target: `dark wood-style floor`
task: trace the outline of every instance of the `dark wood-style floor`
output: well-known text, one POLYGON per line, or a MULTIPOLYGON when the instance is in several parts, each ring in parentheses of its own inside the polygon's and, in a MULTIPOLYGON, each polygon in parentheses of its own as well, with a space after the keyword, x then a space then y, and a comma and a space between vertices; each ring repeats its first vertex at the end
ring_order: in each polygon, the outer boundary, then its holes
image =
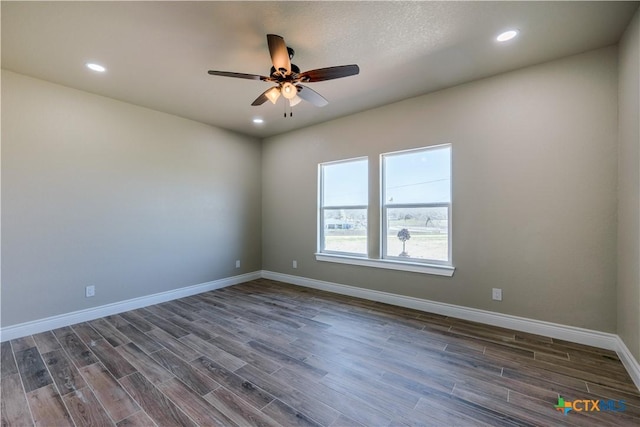
POLYGON ((2 343, 1 426, 91 426, 114 425, 122 426, 225 425, 252 426, 301 425, 342 426, 466 425, 524 425, 640 426, 640 394, 614 352, 460 320, 260 279, 255 281, 2 343), (560 395, 567 401, 581 400, 624 401, 625 411, 571 411, 565 415, 554 408, 560 395))

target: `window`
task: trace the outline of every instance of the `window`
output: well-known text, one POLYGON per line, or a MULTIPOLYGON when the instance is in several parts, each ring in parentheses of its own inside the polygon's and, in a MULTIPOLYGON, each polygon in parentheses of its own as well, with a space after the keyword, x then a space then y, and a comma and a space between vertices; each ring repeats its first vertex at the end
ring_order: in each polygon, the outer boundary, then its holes
MULTIPOLYGON (((315 260, 446 276, 452 276, 455 270, 451 258, 451 165, 452 149, 450 143, 435 146, 380 155, 380 192, 368 193, 369 165, 367 157, 319 164, 318 252, 315 260), (380 215, 368 218, 368 206, 380 206, 380 215)), ((378 170, 377 165, 372 165, 374 170, 378 170)))
POLYGON ((382 169, 382 258, 399 261, 451 265, 451 146, 447 144, 428 148, 381 155, 382 169))
POLYGON ((319 224, 319 252, 324 253, 331 253, 347 255, 367 256, 367 219, 368 197, 368 160, 361 158, 350 160, 321 164, 319 168, 320 201, 319 224))

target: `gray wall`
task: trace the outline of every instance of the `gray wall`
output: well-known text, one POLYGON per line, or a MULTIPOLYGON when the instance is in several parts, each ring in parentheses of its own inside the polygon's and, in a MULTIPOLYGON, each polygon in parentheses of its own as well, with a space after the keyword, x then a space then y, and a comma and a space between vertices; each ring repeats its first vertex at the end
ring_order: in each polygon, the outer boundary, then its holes
MULTIPOLYGON (((617 90, 617 48, 610 47, 451 88, 265 140, 263 148, 263 269, 273 271, 481 309, 610 332, 616 332, 617 90), (453 143, 453 261, 457 269, 452 278, 337 264, 316 261, 317 163, 366 155, 374 165, 380 153, 448 142, 453 143), (491 287, 503 288, 503 302, 491 302, 491 287), (291 269, 292 259, 298 260, 298 270, 291 269)), ((370 173, 370 190, 375 201, 379 190, 377 169, 370 173)))
POLYGON ((618 213, 619 217, 618 238, 618 314, 617 321, 618 333, 637 360, 640 361, 640 125, 639 121, 640 113, 640 11, 638 11, 623 37, 620 44, 619 61, 619 190, 618 213))
POLYGON ((2 71, 2 327, 223 278, 261 269, 260 174, 261 150, 260 141, 191 121, 8 72, 2 71), (96 297, 84 299, 84 286, 96 285, 96 297), (242 269, 235 269, 235 259, 242 260, 242 269))

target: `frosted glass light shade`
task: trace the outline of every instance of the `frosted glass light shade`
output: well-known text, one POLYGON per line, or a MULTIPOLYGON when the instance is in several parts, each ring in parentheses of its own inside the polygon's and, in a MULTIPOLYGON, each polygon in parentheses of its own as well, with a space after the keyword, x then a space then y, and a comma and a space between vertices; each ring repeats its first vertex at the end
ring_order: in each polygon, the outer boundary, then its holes
POLYGON ((280 95, 280 90, 278 87, 274 87, 265 93, 266 98, 267 97, 274 105, 276 103, 280 95))
POLYGON ((288 82, 282 85, 282 90, 281 88, 282 95, 286 98, 290 100, 297 96, 297 88, 292 84, 288 82))

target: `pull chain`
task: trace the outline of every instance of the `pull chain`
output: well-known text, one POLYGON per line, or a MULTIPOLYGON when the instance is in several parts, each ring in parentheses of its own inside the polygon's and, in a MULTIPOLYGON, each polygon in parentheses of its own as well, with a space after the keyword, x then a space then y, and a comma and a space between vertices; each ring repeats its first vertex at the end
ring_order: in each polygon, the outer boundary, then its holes
POLYGON ((288 106, 289 113, 289 117, 292 117, 292 108, 290 105, 290 100, 286 98, 284 100, 284 118, 288 117, 287 116, 287 108, 288 106))

